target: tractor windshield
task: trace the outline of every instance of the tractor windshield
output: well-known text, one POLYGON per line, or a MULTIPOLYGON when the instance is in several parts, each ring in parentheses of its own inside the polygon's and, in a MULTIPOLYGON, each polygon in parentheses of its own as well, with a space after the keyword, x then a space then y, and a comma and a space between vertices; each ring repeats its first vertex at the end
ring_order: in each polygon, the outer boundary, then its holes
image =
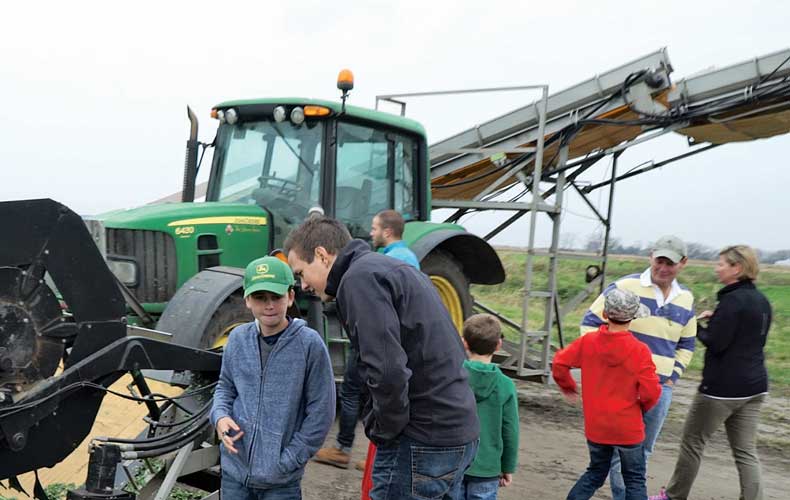
POLYGON ((221 128, 218 139, 217 152, 220 156, 219 183, 217 200, 224 202, 237 202, 261 205, 290 219, 302 220, 311 208, 319 204, 323 126, 322 122, 304 123, 297 125, 289 122, 259 121, 245 123, 233 126, 225 125, 221 128))

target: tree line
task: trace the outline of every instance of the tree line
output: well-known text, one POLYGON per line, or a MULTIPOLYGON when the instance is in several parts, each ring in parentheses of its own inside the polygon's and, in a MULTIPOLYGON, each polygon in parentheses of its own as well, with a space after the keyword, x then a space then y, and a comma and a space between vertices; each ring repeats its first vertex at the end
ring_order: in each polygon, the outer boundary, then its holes
MULTIPOLYGON (((636 255, 646 255, 652 246, 652 242, 642 245, 641 243, 625 244, 618 238, 610 236, 608 251, 611 254, 636 255)), ((720 249, 696 242, 687 242, 688 258, 698 260, 717 260, 720 249)), ((768 251, 757 248, 757 252, 761 263, 771 264, 781 261, 790 259, 790 249, 774 251, 768 251)), ((603 245, 603 233, 593 233, 588 236, 581 249, 597 253, 602 251, 603 245)), ((568 249, 574 249, 575 235, 563 234, 560 245, 568 249)))

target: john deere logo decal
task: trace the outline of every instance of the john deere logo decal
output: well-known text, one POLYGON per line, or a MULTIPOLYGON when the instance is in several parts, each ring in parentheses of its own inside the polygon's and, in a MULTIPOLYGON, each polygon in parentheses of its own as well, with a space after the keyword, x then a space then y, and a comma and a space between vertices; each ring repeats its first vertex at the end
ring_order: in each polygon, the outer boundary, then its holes
POLYGON ((259 264, 256 268, 256 272, 259 274, 264 274, 268 272, 269 268, 267 264, 259 264))

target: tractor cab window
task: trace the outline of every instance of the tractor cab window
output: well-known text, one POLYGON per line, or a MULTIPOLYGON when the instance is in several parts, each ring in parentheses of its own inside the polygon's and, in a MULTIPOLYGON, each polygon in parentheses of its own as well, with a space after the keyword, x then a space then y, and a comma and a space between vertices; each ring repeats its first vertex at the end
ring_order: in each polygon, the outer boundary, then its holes
POLYGON ((235 126, 223 125, 218 143, 221 162, 218 196, 218 201, 258 204, 283 217, 290 222, 302 221, 312 207, 319 205, 323 124, 318 122, 297 125, 287 122, 263 121, 239 124, 235 126))
POLYGON ((353 237, 368 237, 372 219, 379 211, 392 208, 401 212, 407 221, 416 218, 417 210, 414 176, 417 167, 416 144, 413 139, 394 132, 341 122, 338 126, 338 134, 335 214, 337 218, 346 223, 353 237))

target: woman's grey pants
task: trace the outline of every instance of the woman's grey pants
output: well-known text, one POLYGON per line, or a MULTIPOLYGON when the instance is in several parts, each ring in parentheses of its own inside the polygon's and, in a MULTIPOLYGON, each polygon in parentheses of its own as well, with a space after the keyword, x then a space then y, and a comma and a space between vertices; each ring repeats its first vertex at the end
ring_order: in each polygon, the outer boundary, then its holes
POLYGON ((729 400, 712 398, 697 392, 685 421, 680 450, 673 474, 666 489, 666 495, 672 500, 686 500, 699 469, 705 446, 708 440, 720 426, 724 424, 729 442, 739 475, 740 483, 740 500, 761 500, 763 496, 760 467, 756 445, 756 434, 760 410, 765 394, 745 399, 729 400))

